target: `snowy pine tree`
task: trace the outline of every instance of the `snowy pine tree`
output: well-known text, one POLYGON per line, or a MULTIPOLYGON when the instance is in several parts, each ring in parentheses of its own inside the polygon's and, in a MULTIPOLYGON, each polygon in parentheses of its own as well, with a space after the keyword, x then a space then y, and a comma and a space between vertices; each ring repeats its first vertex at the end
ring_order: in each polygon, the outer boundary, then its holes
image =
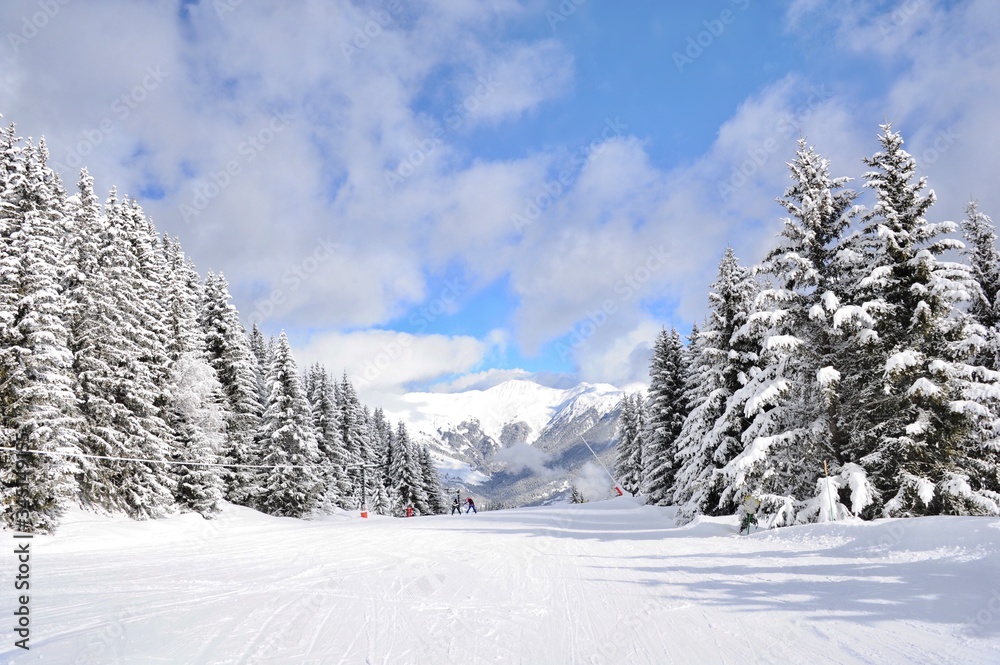
POLYGON ((259 401, 262 406, 266 400, 267 395, 266 388, 266 380, 267 370, 270 366, 270 360, 268 343, 256 323, 253 323, 249 338, 249 346, 252 356, 252 364, 257 380, 259 401))
POLYGON ((0 520, 6 526, 23 532, 53 532, 63 512, 76 496, 72 459, 43 453, 77 453, 79 420, 72 388, 72 358, 68 345, 68 332, 63 320, 68 304, 60 287, 60 276, 66 272, 61 246, 64 227, 65 195, 46 163, 47 155, 43 144, 36 149, 29 143, 19 150, 11 127, 0 141, 0 267, 0 431, 3 435, 2 445, 18 448, 16 454, 3 451, 0 460, 0 520))
POLYGON ((992 432, 998 395, 996 374, 967 362, 981 351, 982 329, 956 306, 972 299, 978 288, 968 266, 938 259, 944 251, 963 248, 960 242, 945 237, 958 229, 952 222, 931 223, 924 217, 934 202, 933 191, 925 195, 926 179, 914 179, 916 163, 903 148, 903 138, 886 123, 879 140, 883 149, 864 162, 873 169, 865 174, 866 186, 875 192, 876 204, 864 218, 864 226, 854 249, 856 271, 859 277, 850 310, 856 312, 851 371, 860 379, 852 410, 857 416, 845 457, 865 470, 877 494, 872 501, 888 515, 998 513, 1000 509, 992 432))
POLYGON ((419 463, 424 492, 427 498, 427 510, 429 514, 445 514, 447 510, 439 473, 433 462, 429 449, 425 446, 419 449, 419 463))
POLYGON ((990 218, 979 211, 976 202, 970 202, 966 208, 966 216, 961 225, 966 244, 965 254, 972 270, 972 274, 978 286, 969 310, 986 330, 986 342, 976 360, 992 370, 1000 369, 1000 253, 997 249, 997 238, 995 228, 990 218))
POLYGON ((322 468, 325 489, 324 498, 324 505, 345 508, 349 507, 350 486, 346 469, 348 462, 342 439, 341 418, 336 399, 333 382, 323 365, 315 364, 308 370, 306 384, 307 396, 311 405, 314 425, 322 468))
POLYGON ((260 463, 269 467, 260 471, 258 492, 253 505, 272 515, 303 517, 311 514, 317 506, 323 491, 323 481, 315 472, 319 457, 310 409, 286 335, 283 331, 278 340, 268 376, 268 399, 257 434, 257 442, 264 455, 260 463))
MULTIPOLYGON (((743 450, 725 467, 727 486, 722 495, 722 502, 739 503, 748 492, 764 500, 758 519, 770 521, 778 518, 771 509, 784 509, 789 497, 809 497, 823 472, 824 461, 839 459, 848 435, 843 422, 840 383, 847 353, 841 335, 835 325, 834 314, 847 296, 847 271, 839 257, 842 236, 857 211, 853 203, 859 194, 845 187, 849 178, 830 178, 829 164, 800 138, 795 158, 789 165, 792 184, 778 201, 788 213, 778 244, 756 270, 766 285, 759 293, 747 324, 753 337, 761 339, 757 371, 741 391, 745 414, 753 418, 743 435, 743 450)), ((780 519, 794 519, 789 510, 780 519)))
POLYGON ((616 475, 623 489, 633 495, 639 494, 643 486, 643 456, 642 431, 643 427, 642 416, 642 399, 640 395, 630 395, 626 394, 622 399, 617 429, 618 437, 616 460, 616 475))
MULTIPOLYGON (((231 298, 225 278, 221 274, 217 276, 210 272, 206 279, 200 311, 200 324, 204 335, 207 357, 216 373, 226 400, 226 428, 227 436, 224 454, 230 464, 258 464, 264 452, 258 449, 255 438, 260 423, 261 407, 256 373, 257 359, 253 354, 235 307, 230 302, 231 298)), ((231 502, 243 505, 251 505, 255 475, 252 469, 232 467, 225 472, 226 498, 231 502)))
POLYGON ((724 254, 709 296, 709 316, 692 343, 692 363, 687 381, 690 412, 685 420, 676 444, 678 468, 675 480, 674 502, 682 507, 682 515, 688 517, 701 513, 715 515, 733 513, 735 505, 719 503, 725 479, 721 471, 742 449, 742 435, 750 423, 743 410, 734 406, 734 398, 756 372, 759 345, 743 333, 756 297, 757 285, 747 269, 741 265, 730 247, 724 254))
POLYGON ((81 331, 84 336, 76 340, 82 407, 88 426, 83 442, 86 452, 110 457, 152 461, 99 460, 81 482, 86 500, 103 506, 117 508, 136 518, 160 516, 173 507, 174 482, 165 464, 173 437, 162 416, 168 388, 169 367, 163 342, 166 336, 160 306, 147 303, 148 298, 159 298, 158 283, 146 279, 140 258, 153 250, 148 226, 136 218, 136 209, 120 201, 113 189, 104 208, 98 246, 98 272, 90 283, 99 294, 90 326, 81 331))
POLYGON ((209 518, 220 510, 224 486, 219 467, 209 466, 219 462, 218 452, 225 446, 226 411, 222 389, 215 372, 207 363, 202 352, 189 351, 183 353, 172 365, 171 389, 172 401, 170 422, 174 430, 176 444, 173 460, 177 462, 201 462, 207 464, 174 464, 172 468, 176 484, 175 495, 177 503, 184 509, 190 510, 209 518))
POLYGON ((336 393, 338 400, 337 404, 341 417, 341 429, 342 439, 348 465, 348 479, 350 483, 353 507, 359 506, 362 481, 362 465, 370 463, 366 456, 370 449, 365 420, 364 409, 359 400, 353 386, 344 372, 336 393))
POLYGON ((669 333, 663 329, 654 347, 650 371, 651 380, 645 407, 645 421, 642 436, 643 491, 648 497, 648 502, 661 505, 669 502, 673 494, 677 464, 674 456, 678 453, 677 441, 688 411, 687 398, 685 392, 687 376, 682 343, 679 335, 673 328, 669 333))
POLYGON ((394 512, 397 516, 403 516, 407 506, 413 506, 416 515, 429 514, 428 498, 424 490, 419 460, 405 425, 401 421, 397 427, 396 433, 393 441, 394 445, 392 464, 390 475, 393 483, 391 487, 392 497, 395 503, 394 512))

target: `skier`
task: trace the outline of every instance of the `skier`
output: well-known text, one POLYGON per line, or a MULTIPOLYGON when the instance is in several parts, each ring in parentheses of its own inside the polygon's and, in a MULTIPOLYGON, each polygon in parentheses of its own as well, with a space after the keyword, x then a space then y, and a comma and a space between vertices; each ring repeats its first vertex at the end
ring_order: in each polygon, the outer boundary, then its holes
POLYGON ((413 508, 412 504, 407 506, 406 511, 406 517, 409 517, 408 518, 413 516, 413 508))
POLYGON ((470 509, 474 514, 478 514, 472 497, 467 497, 467 503, 466 513, 467 515, 470 509))
POLYGON ((458 498, 457 497, 453 499, 452 505, 452 509, 451 514, 455 514, 456 510, 461 515, 461 510, 458 498))

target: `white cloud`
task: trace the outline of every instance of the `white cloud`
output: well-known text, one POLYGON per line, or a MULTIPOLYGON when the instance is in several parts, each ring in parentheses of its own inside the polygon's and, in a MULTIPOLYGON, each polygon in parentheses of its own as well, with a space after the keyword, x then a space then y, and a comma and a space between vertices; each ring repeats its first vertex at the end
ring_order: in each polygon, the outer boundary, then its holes
MULTIPOLYGON (((814 0, 793 2, 786 13, 789 30, 805 39, 834 27, 833 57, 871 59, 899 76, 883 90, 864 96, 856 79, 790 74, 743 100, 701 157, 668 169, 651 161, 647 145, 623 127, 595 126, 592 140, 580 146, 547 146, 498 160, 463 153, 462 136, 533 113, 577 86, 571 52, 549 36, 531 41, 497 36, 507 22, 523 19, 529 8, 515 1, 432 0, 417 7, 405 1, 365 39, 360 39, 374 15, 360 3, 286 3, 279 12, 261 3, 241 3, 220 17, 211 1, 187 6, 188 20, 179 20, 177 3, 68 3, 25 45, 0 47, 0 110, 27 135, 46 134, 54 161, 66 163, 77 149, 105 191, 112 183, 133 196, 152 184, 164 188, 163 200, 142 200, 161 230, 179 235, 201 270, 225 271, 245 319, 317 331, 303 347, 305 356, 359 375, 393 332, 339 333, 330 331, 384 325, 412 306, 438 297, 427 285, 454 265, 463 270, 471 290, 506 277, 518 304, 512 320, 492 338, 413 336, 413 354, 373 387, 388 392, 411 382, 444 381, 440 389, 487 384, 518 370, 478 371, 493 349, 515 343, 527 352, 568 334, 583 337, 571 350, 581 376, 592 381, 641 382, 639 362, 659 326, 646 312, 653 299, 679 323, 702 318, 707 286, 728 243, 746 263, 760 259, 780 227, 781 210, 772 202, 788 182, 785 167, 800 131, 830 159, 834 174, 861 175, 860 157, 875 151, 876 124, 886 115, 897 122, 940 199, 932 214, 955 218, 969 195, 980 197, 985 212, 1000 216, 1000 195, 992 183, 1000 167, 1000 141, 994 116, 1000 104, 1000 17, 991 0, 951 4, 905 2, 873 15, 867 3, 853 2, 833 10, 814 0), (426 94, 461 103, 491 74, 500 84, 457 124, 415 110, 426 94), (518 229, 513 220, 535 202, 541 209, 535 222, 518 229), (385 175, 407 161, 404 181, 390 188, 385 175), (294 113, 278 132, 272 122, 282 110, 294 113), (155 85, 145 85, 151 67, 166 73, 155 85), (180 206, 205 203, 187 222, 180 206), (653 250, 666 258, 649 265, 653 250), (320 258, 323 242, 336 247, 320 258)), ((0 3, 0 22, 15 27, 39 6, 32 0, 0 3)))
POLYGON ((632 385, 638 383, 649 383, 649 364, 652 352, 652 347, 663 323, 646 319, 630 330, 604 338, 597 338, 579 355, 579 374, 584 381, 593 382, 604 382, 619 386, 632 385))
MULTIPOLYGON (((488 343, 466 336, 424 335, 420 336, 384 330, 368 330, 351 333, 331 332, 313 335, 303 346, 296 346, 295 357, 302 368, 318 361, 332 371, 344 370, 357 388, 360 395, 371 399, 381 395, 403 393, 408 384, 429 382, 447 375, 468 372, 476 368, 491 349, 488 343)), ((374 398, 373 403, 381 403, 374 398)))
POLYGON ((505 369, 493 369, 465 374, 454 379, 440 382, 429 386, 429 392, 452 393, 473 390, 487 390, 509 380, 527 380, 547 387, 565 389, 575 386, 578 382, 578 378, 574 375, 561 373, 543 372, 530 372, 521 368, 505 369))
POLYGON ((473 76, 464 83, 462 96, 465 107, 475 109, 470 116, 476 121, 497 121, 511 119, 532 110, 545 100, 560 97, 571 89, 573 78, 573 59, 562 44, 552 39, 531 43, 516 43, 495 54, 490 54, 484 62, 479 63, 473 76))

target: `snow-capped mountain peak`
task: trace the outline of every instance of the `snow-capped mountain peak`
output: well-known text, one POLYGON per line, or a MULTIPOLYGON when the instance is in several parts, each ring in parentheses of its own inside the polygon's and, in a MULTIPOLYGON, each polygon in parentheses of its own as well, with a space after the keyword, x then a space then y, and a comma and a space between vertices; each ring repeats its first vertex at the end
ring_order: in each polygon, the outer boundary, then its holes
POLYGON ((539 451, 530 455, 531 459, 544 460, 533 467, 550 487, 546 491, 562 491, 568 473, 583 463, 574 448, 581 446, 580 437, 585 436, 598 450, 611 450, 616 410, 623 396, 622 390, 608 384, 581 384, 569 389, 550 388, 528 380, 513 379, 484 390, 472 390, 455 393, 410 393, 401 397, 402 407, 389 416, 406 422, 414 439, 431 447, 439 464, 447 475, 475 484, 480 494, 525 502, 538 500, 541 490, 538 484, 512 489, 508 483, 525 483, 524 468, 511 460, 523 458, 519 446, 533 446, 539 451))

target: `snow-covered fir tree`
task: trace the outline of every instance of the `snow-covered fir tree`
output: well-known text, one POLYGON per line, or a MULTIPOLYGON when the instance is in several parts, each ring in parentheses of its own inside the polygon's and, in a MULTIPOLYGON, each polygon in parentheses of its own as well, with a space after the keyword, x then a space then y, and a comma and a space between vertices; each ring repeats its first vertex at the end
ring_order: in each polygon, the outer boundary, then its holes
POLYGON ((268 376, 268 398, 257 434, 257 443, 263 454, 260 464, 267 466, 260 473, 254 504, 263 511, 275 515, 301 517, 311 514, 317 506, 323 492, 323 482, 316 470, 319 454, 310 410, 286 334, 282 332, 278 339, 268 376))
POLYGON ((372 474, 374 487, 371 493, 371 497, 369 500, 371 504, 371 510, 376 514, 390 517, 393 513, 393 502, 386 487, 382 478, 377 474, 372 474))
POLYGON ((390 478, 390 472, 393 446, 392 442, 393 434, 391 425, 385 416, 384 411, 379 407, 374 410, 370 424, 372 444, 377 463, 380 469, 383 485, 388 487, 391 483, 390 478))
POLYGON ((191 263, 187 260, 178 242, 164 236, 161 247, 165 257, 167 274, 163 280, 167 337, 166 347, 171 365, 169 388, 170 399, 164 417, 174 436, 171 459, 176 463, 170 466, 175 485, 175 498, 180 508, 195 511, 208 518, 219 511, 222 494, 222 480, 219 468, 213 465, 218 462, 217 452, 223 448, 226 424, 226 402, 215 370, 209 363, 206 351, 206 338, 199 324, 199 308, 203 297, 200 279, 191 263))
POLYGON ((257 378, 259 401, 262 406, 266 400, 266 379, 267 371, 270 366, 269 347, 268 342, 259 328, 256 322, 254 322, 249 337, 249 346, 252 356, 252 365, 257 378))
POLYGON ((187 262, 178 242, 165 235, 161 242, 161 250, 164 255, 167 273, 163 284, 165 319, 167 331, 166 349, 171 361, 176 361, 182 354, 193 351, 205 352, 205 336, 199 325, 199 309, 202 298, 202 291, 200 279, 191 264, 187 262))
POLYGON ((794 497, 806 497, 812 492, 827 460, 838 460, 849 433, 843 422, 840 385, 847 351, 833 316, 847 296, 847 271, 840 257, 841 239, 858 209, 853 205, 858 193, 846 187, 849 178, 831 178, 828 163, 800 138, 794 161, 788 164, 792 183, 778 202, 788 212, 779 241, 756 270, 763 284, 747 323, 752 338, 761 340, 757 363, 760 369, 733 397, 752 420, 742 435, 742 451, 725 466, 726 486, 720 499, 725 503, 738 503, 750 492, 763 501, 758 520, 795 520, 794 497))
POLYGON ((350 487, 346 470, 348 462, 343 443, 340 412, 337 406, 333 380, 321 364, 313 364, 306 373, 306 391, 312 410, 313 420, 321 463, 325 490, 323 502, 325 506, 349 507, 350 487))
POLYGON ((337 404, 341 418, 341 430, 344 449, 348 464, 347 476, 351 486, 351 492, 354 507, 360 506, 360 498, 362 475, 362 466, 372 462, 365 457, 370 448, 368 440, 364 409, 359 400, 356 393, 345 372, 342 377, 335 394, 337 398, 337 404))
POLYGON ((213 466, 221 460, 217 453, 224 447, 226 422, 225 399, 215 372, 205 360, 203 352, 189 351, 183 353, 172 365, 171 388, 172 401, 170 422, 174 430, 175 442, 172 468, 176 484, 175 497, 180 508, 200 513, 204 517, 209 518, 220 510, 224 486, 219 467, 213 466))
MULTIPOLYGON (((223 453, 230 464, 250 465, 259 463, 263 453, 256 445, 255 438, 259 425, 262 408, 256 373, 257 359, 253 353, 230 296, 225 277, 209 272, 205 283, 203 299, 200 309, 200 323, 208 359, 216 373, 226 400, 226 444, 223 453)), ((242 505, 251 505, 255 474, 252 469, 235 466, 227 469, 224 475, 227 500, 242 505)))
POLYGON ((394 501, 394 513, 398 516, 405 515, 406 506, 413 506, 416 515, 429 514, 428 498, 424 489, 419 460, 407 430, 403 422, 399 421, 393 441, 394 446, 390 476, 392 482, 390 498, 394 501))
POLYGON ((71 459, 46 453, 79 453, 77 445, 80 420, 73 393, 72 359, 68 344, 68 332, 63 320, 67 302, 60 288, 60 275, 66 273, 61 248, 64 227, 65 195, 46 164, 47 154, 43 143, 36 148, 30 142, 19 150, 12 126, 0 138, 0 322, 0 432, 3 446, 14 446, 19 452, 0 451, 0 522, 18 531, 43 533, 53 531, 65 509, 77 495, 71 459))
POLYGON ((444 496, 440 476, 434 464, 428 447, 424 446, 419 449, 419 464, 424 492, 427 498, 427 509, 429 514, 444 514, 448 511, 444 496))
POLYGON ((688 411, 687 399, 685 394, 687 369, 685 365, 682 341, 677 331, 663 329, 654 346, 650 370, 651 381, 646 400, 644 429, 641 435, 642 439, 643 489, 649 503, 667 504, 673 493, 677 464, 675 459, 678 438, 688 411))
POLYGON ((145 254, 152 251, 156 238, 138 218, 135 208, 119 199, 113 189, 104 207, 104 223, 99 245, 99 279, 106 283, 110 301, 96 315, 90 338, 83 342, 81 363, 90 365, 90 373, 83 378, 85 395, 82 408, 90 426, 83 441, 86 452, 110 457, 150 461, 97 460, 94 472, 85 476, 82 483, 86 499, 99 504, 120 509, 134 517, 156 517, 173 507, 174 482, 164 461, 169 457, 173 437, 162 416, 168 394, 169 364, 164 342, 166 336, 160 304, 152 305, 144 299, 160 297, 159 282, 149 280, 144 273, 155 262, 145 254))
POLYGON ((865 174, 865 186, 875 192, 876 204, 866 216, 854 249, 856 275, 860 276, 848 313, 859 311, 851 356, 855 362, 850 369, 860 379, 852 409, 857 416, 845 456, 865 470, 876 492, 872 502, 888 515, 1000 513, 992 430, 998 393, 995 373, 968 364, 981 351, 984 330, 957 306, 972 300, 978 287, 968 265, 939 258, 946 250, 962 249, 962 243, 946 236, 959 230, 952 222, 930 223, 925 216, 935 200, 932 190, 925 195, 926 178, 915 178, 916 162, 903 148, 903 137, 886 123, 879 137, 882 149, 864 162, 873 169, 865 174))
POLYGON ((976 202, 970 202, 966 208, 966 217, 961 224, 966 244, 965 253, 978 288, 973 295, 970 311, 985 329, 986 341, 976 360, 994 371, 1000 368, 1000 252, 997 248, 997 238, 995 228, 990 218, 979 210, 976 202))
POLYGON ((743 334, 756 297, 757 286, 749 271, 740 264, 733 250, 728 247, 719 265, 717 279, 711 286, 708 317, 691 346, 690 356, 692 360, 686 383, 690 410, 676 443, 678 468, 675 478, 674 502, 682 507, 682 515, 689 517, 695 514, 731 514, 736 506, 720 502, 725 479, 721 471, 742 449, 742 435, 750 423, 743 410, 733 407, 735 397, 757 370, 758 346, 755 340, 743 334))
POLYGON ((633 495, 640 493, 643 485, 643 467, 642 460, 643 449, 641 432, 643 428, 642 417, 642 399, 639 394, 633 395, 626 394, 622 399, 617 427, 618 438, 616 452, 616 476, 623 489, 633 495))

